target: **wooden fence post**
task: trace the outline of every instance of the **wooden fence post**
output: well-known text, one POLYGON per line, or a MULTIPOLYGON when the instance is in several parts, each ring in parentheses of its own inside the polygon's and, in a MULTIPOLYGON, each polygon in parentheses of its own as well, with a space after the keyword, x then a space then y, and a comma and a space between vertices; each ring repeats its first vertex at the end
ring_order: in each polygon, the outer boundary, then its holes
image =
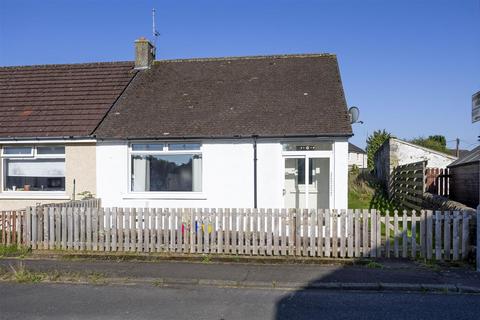
POLYGON ((476 268, 477 272, 480 272, 480 204, 477 208, 476 219, 476 263, 476 268))

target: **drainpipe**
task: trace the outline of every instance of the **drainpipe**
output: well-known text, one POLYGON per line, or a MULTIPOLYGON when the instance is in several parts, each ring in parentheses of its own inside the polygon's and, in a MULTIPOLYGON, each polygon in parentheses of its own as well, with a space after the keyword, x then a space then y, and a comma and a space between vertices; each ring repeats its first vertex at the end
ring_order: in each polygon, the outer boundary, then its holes
POLYGON ((253 158, 254 172, 254 208, 257 209, 257 137, 259 136, 254 135, 253 138, 253 148, 254 154, 253 158))

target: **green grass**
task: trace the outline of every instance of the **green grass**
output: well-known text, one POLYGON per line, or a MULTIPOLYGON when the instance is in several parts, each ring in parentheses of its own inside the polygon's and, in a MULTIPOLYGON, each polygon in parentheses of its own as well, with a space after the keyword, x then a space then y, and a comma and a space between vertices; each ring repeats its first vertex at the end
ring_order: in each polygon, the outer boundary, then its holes
POLYGON ((385 267, 382 264, 374 261, 371 261, 369 262, 364 266, 371 269, 382 269, 385 267))
POLYGON ((28 254, 30 250, 27 248, 22 246, 12 245, 0 245, 0 257, 9 257, 20 256, 20 257, 24 256, 28 254))
POLYGON ((89 274, 87 278, 89 283, 94 284, 105 284, 107 283, 105 275, 101 273, 97 272, 93 272, 89 274))
POLYGON ((388 210, 392 212, 396 207, 395 203, 389 200, 383 188, 370 173, 359 173, 353 170, 349 175, 348 207, 351 209, 376 209, 382 212, 388 210))
POLYGON ((372 197, 368 195, 369 196, 363 196, 362 198, 362 195, 358 193, 353 191, 349 191, 348 196, 348 207, 352 209, 358 209, 369 208, 371 200, 372 197))
POLYGON ((14 280, 19 283, 36 283, 41 281, 44 279, 44 275, 40 273, 32 272, 26 269, 22 262, 16 268, 11 265, 10 266, 10 267, 12 271, 14 280))
POLYGON ((211 257, 207 255, 204 255, 202 258, 201 262, 205 264, 211 263, 211 257))

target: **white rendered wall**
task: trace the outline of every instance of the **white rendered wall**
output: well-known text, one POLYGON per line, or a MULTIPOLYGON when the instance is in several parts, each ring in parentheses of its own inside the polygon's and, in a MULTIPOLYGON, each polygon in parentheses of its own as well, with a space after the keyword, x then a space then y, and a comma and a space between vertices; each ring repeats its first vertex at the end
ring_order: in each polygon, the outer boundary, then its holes
MULTIPOLYGON (((253 142, 249 140, 231 140, 221 141, 214 141, 202 141, 203 189, 201 193, 165 193, 161 194, 149 193, 134 193, 128 192, 129 170, 128 143, 119 141, 112 142, 98 141, 97 146, 97 196, 102 199, 103 207, 190 207, 217 208, 221 207, 254 208, 253 150, 253 142)), ((257 203, 259 208, 284 208, 283 190, 284 186, 284 160, 282 156, 282 144, 278 141, 258 141, 257 146, 257 203)), ((333 180, 331 184, 333 196, 331 207, 341 209, 347 207, 348 173, 348 141, 334 142, 331 167, 333 180)))
POLYGON ((390 161, 391 165, 394 167, 398 165, 402 165, 426 160, 428 161, 427 166, 429 168, 444 168, 458 158, 431 150, 407 143, 403 141, 393 139, 391 140, 390 153, 391 158, 390 161))
POLYGON ((333 184, 334 199, 332 208, 339 209, 347 209, 348 205, 348 141, 346 140, 344 141, 336 141, 334 144, 334 152, 333 161, 334 165, 333 172, 334 179, 333 184))
POLYGON ((225 143, 219 142, 213 143, 203 142, 202 149, 203 183, 203 190, 199 193, 175 193, 177 192, 159 194, 153 193, 128 193, 128 181, 129 177, 128 166, 128 144, 120 142, 98 142, 97 161, 97 167, 98 173, 97 177, 98 195, 101 199, 104 206, 145 207, 253 207, 253 151, 251 143, 225 143))
POLYGON ((349 168, 350 168, 354 165, 362 169, 367 167, 367 155, 362 153, 349 152, 349 168))
POLYGON ((278 142, 259 142, 257 145, 257 179, 258 201, 258 208, 283 208, 284 206, 283 192, 284 184, 284 160, 282 156, 282 145, 278 142))

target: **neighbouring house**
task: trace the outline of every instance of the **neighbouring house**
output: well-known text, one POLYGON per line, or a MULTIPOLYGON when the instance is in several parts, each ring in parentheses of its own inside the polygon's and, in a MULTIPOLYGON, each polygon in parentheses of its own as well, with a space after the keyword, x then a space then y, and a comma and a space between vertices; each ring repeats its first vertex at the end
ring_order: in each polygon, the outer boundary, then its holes
POLYGON ((350 169, 354 166, 361 169, 366 169, 368 164, 367 163, 367 155, 366 151, 355 145, 351 143, 349 143, 348 149, 349 157, 348 161, 349 169, 350 169))
POLYGON ((133 63, 104 63, 0 67, 0 173, 0 210, 23 208, 28 205, 66 201, 75 198, 77 193, 85 191, 96 193, 96 142, 91 135, 115 101, 133 77, 133 63))
POLYGON ((457 158, 449 154, 447 154, 430 149, 408 142, 394 138, 390 138, 384 142, 374 155, 374 166, 375 176, 386 185, 390 179, 390 175, 394 168, 398 166, 423 161, 427 161, 427 165, 426 168, 445 168, 457 158))
POLYGON ((80 191, 89 191, 101 198, 103 206, 144 207, 206 207, 347 208, 348 178, 348 141, 352 133, 336 55, 322 54, 168 60, 155 61, 155 49, 146 39, 140 39, 135 42, 135 62, 0 68, 0 131, 2 151, 2 182, 0 207, 23 206, 34 203, 68 200, 80 191))
POLYGON ((449 165, 448 164, 450 181, 449 180, 450 193, 449 198, 470 207, 475 208, 480 204, 479 195, 480 191, 479 187, 480 183, 479 181, 480 153, 480 145, 449 165))
POLYGON ((470 151, 471 150, 463 149, 458 149, 458 150, 454 148, 450 148, 448 149, 447 149, 449 153, 450 154, 458 158, 461 158, 467 155, 470 151))

